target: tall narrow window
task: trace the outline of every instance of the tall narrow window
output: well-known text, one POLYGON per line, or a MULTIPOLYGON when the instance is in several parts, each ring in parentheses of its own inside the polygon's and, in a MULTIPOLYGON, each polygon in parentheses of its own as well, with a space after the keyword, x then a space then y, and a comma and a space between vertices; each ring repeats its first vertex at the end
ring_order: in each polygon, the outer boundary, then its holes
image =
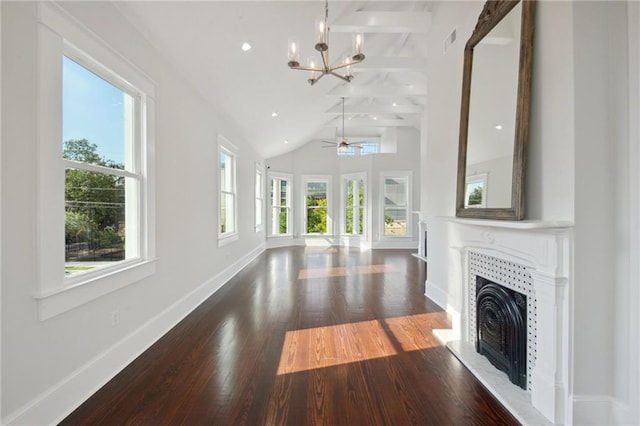
POLYGON ((219 135, 219 182, 220 186, 219 225, 219 244, 223 245, 238 238, 236 226, 237 218, 236 156, 233 150, 233 145, 227 140, 223 136, 219 135))
POLYGON ((264 228, 263 224, 264 210, 264 167, 261 165, 256 163, 255 176, 255 230, 256 232, 260 231, 264 228))
POLYGON ((343 177, 343 195, 344 217, 343 215, 344 227, 343 232, 347 235, 364 235, 365 225, 365 181, 363 175, 351 175, 343 177))
POLYGON ((147 277, 155 273, 155 234, 154 83, 126 60, 56 7, 44 2, 39 4, 37 92, 38 115, 33 119, 38 131, 37 228, 39 244, 33 259, 38 271, 37 289, 34 296, 38 302, 39 319, 45 320, 147 277))
POLYGON ((330 184, 328 178, 323 177, 319 178, 313 177, 304 177, 305 199, 305 227, 304 232, 308 234, 325 234, 330 233, 329 216, 329 208, 328 203, 330 198, 329 194, 330 188, 330 184))
POLYGON ((270 175, 271 218, 270 235, 276 236, 291 235, 291 177, 283 175, 270 175))
POLYGON ((65 272, 68 277, 105 267, 124 260, 138 258, 140 253, 139 218, 139 189, 142 176, 139 170, 135 145, 136 117, 139 113, 139 98, 106 80, 68 57, 64 55, 62 88, 63 98, 63 148, 62 153, 65 170, 65 272))
POLYGON ((383 189, 383 215, 384 221, 383 236, 388 237, 407 237, 411 236, 411 226, 409 218, 410 212, 410 173, 406 173, 388 174, 382 175, 383 189))

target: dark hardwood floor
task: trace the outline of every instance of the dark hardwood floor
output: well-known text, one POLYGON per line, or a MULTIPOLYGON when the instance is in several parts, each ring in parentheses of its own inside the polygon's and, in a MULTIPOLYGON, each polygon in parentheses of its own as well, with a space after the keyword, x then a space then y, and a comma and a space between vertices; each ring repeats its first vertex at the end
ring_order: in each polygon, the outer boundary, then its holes
POLYGON ((450 327, 445 313, 424 296, 425 265, 406 250, 376 250, 361 252, 355 249, 292 247, 266 251, 65 419, 63 425, 447 425, 509 425, 518 423, 432 334, 432 329, 450 327))

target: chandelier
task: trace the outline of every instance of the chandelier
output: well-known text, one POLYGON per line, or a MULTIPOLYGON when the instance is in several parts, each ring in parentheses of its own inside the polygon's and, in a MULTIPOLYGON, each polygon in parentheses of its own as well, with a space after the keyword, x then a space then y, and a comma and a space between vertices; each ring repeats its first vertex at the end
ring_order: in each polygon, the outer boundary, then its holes
POLYGON ((307 71, 311 73, 308 81, 312 86, 325 75, 330 74, 343 80, 349 83, 353 78, 351 71, 351 66, 363 61, 365 56, 362 52, 362 47, 365 36, 361 33, 357 33, 352 35, 353 53, 351 56, 345 54, 341 62, 335 65, 330 65, 329 54, 329 46, 328 5, 328 0, 325 0, 325 15, 320 17, 316 21, 316 28, 318 32, 318 41, 315 45, 315 50, 320 52, 321 59, 321 63, 312 56, 308 58, 306 66, 300 66, 300 60, 299 43, 295 40, 290 38, 288 49, 288 65, 291 69, 307 71), (339 70, 344 72, 336 72, 339 70))

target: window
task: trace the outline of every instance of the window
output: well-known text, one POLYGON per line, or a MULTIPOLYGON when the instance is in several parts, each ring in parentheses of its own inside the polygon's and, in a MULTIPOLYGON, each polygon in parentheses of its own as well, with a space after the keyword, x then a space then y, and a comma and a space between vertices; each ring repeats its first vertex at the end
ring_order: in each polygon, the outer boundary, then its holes
POLYGON ((369 139, 359 142, 356 140, 349 140, 349 146, 345 149, 342 150, 338 149, 336 153, 340 156, 349 156, 366 155, 379 153, 379 142, 373 140, 378 138, 367 138, 369 139))
POLYGON ((218 135, 219 175, 219 183, 220 187, 219 196, 219 231, 218 235, 219 241, 219 247, 237 239, 238 235, 236 227, 237 219, 236 156, 235 152, 237 149, 233 144, 221 135, 218 135))
POLYGON ((138 194, 143 176, 137 160, 135 126, 140 107, 139 97, 116 86, 65 55, 63 61, 62 95, 63 105, 63 143, 62 154, 65 171, 64 203, 65 207, 65 274, 70 277, 114 265, 125 260, 138 258, 140 253, 139 216, 138 194))
POLYGON ((280 174, 270 174, 270 178, 271 216, 270 236, 276 236, 291 235, 291 176, 280 174))
POLYGON ((342 193, 343 213, 343 234, 348 235, 364 235, 365 227, 365 191, 366 191, 364 174, 343 175, 342 193))
POLYGON ((410 172, 384 173, 382 177, 383 209, 383 237, 411 237, 411 223, 409 219, 411 193, 410 189, 411 181, 411 177, 410 172))
POLYGON ((482 208, 486 207, 487 179, 487 173, 484 173, 466 177, 465 188, 465 207, 476 208, 482 208))
POLYGON ((329 177, 304 177, 304 188, 305 222, 304 233, 309 234, 331 234, 330 220, 329 216, 330 182, 329 177))
POLYGON ((47 319, 153 274, 155 270, 155 189, 153 148, 154 130, 154 85, 128 62, 59 11, 54 4, 42 3, 38 5, 40 20, 38 31, 38 169, 38 221, 39 249, 36 257, 39 278, 35 294, 41 320, 47 319))
POLYGON ((263 224, 264 210, 264 167, 256 162, 255 173, 255 231, 258 232, 264 228, 263 224))

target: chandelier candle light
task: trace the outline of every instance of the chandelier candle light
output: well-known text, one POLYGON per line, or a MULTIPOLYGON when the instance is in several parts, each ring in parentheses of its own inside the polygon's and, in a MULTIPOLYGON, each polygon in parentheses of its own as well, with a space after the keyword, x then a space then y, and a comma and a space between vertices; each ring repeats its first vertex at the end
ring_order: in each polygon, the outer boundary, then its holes
POLYGON ((321 53, 322 64, 318 63, 315 57, 309 57, 307 61, 307 66, 300 66, 300 54, 298 41, 290 38, 288 49, 288 65, 291 69, 309 71, 310 75, 308 82, 313 85, 326 74, 330 74, 343 80, 349 83, 353 78, 351 71, 351 66, 363 61, 365 56, 362 52, 362 47, 364 39, 363 33, 357 33, 352 35, 353 45, 353 55, 344 55, 342 62, 336 65, 330 65, 328 40, 329 36, 328 15, 328 0, 325 0, 325 15, 318 18, 316 22, 316 27, 318 31, 318 41, 315 45, 315 50, 321 53), (335 71, 344 69, 344 74, 335 71))

